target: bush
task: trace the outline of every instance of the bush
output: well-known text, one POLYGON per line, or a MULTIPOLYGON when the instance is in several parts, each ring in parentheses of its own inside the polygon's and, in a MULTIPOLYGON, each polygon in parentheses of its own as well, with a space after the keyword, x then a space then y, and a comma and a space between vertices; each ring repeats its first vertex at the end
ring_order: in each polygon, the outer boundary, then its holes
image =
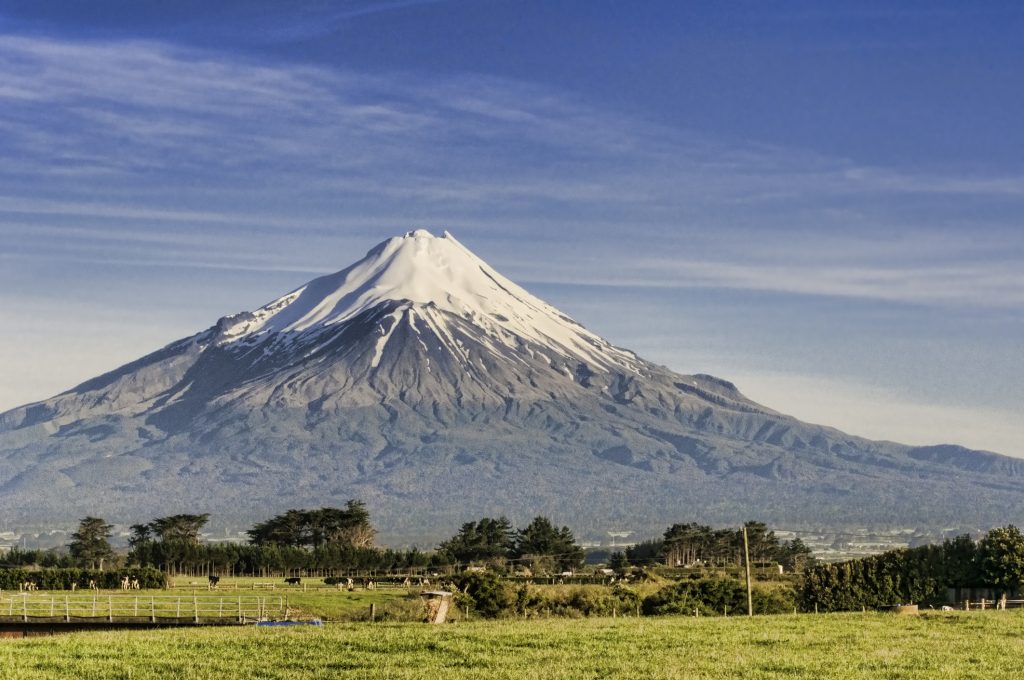
POLYGON ((531 588, 525 585, 520 586, 516 592, 514 608, 517 614, 523 616, 555 616, 575 618, 595 616, 609 616, 634 612, 640 603, 640 598, 635 592, 619 584, 611 588, 596 586, 554 590, 543 588, 531 588))
MULTIPOLYGON (((693 615, 695 611, 703 615, 722 615, 728 612, 736 614, 745 613, 747 608, 746 589, 743 583, 729 579, 704 579, 697 581, 682 581, 665 587, 644 599, 642 605, 644 613, 650 615, 679 614, 693 615)), ((754 614, 782 613, 792 611, 796 602, 795 593, 789 589, 762 590, 756 588, 752 594, 754 614)))
POLYGON ((752 594, 754 614, 778 614, 791 613, 797 608, 798 594, 794 589, 788 587, 768 590, 754 589, 752 594))
POLYGON ((496 618, 509 610, 514 604, 513 598, 504 582, 497 574, 489 571, 465 572, 456 578, 456 584, 462 594, 458 602, 459 606, 469 605, 479 615, 486 618, 496 618))

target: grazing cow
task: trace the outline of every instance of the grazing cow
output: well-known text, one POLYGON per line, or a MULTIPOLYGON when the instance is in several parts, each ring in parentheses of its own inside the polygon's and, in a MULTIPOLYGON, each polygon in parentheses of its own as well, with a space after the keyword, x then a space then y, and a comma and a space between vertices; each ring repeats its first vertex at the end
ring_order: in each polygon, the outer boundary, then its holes
POLYGON ((121 584, 121 589, 124 590, 128 590, 130 587, 130 577, 126 576, 122 579, 121 584))
POLYGON ((98 590, 98 587, 96 582, 94 579, 90 579, 89 582, 89 588, 92 590, 98 590))
POLYGON ((302 582, 300 577, 288 577, 283 580, 290 585, 298 585, 302 582))
POLYGON ((208 577, 208 589, 212 590, 217 588, 220 580, 220 576, 210 575, 208 577))
POLYGON ((131 583, 131 588, 136 590, 140 589, 140 583, 138 579, 134 577, 131 583))

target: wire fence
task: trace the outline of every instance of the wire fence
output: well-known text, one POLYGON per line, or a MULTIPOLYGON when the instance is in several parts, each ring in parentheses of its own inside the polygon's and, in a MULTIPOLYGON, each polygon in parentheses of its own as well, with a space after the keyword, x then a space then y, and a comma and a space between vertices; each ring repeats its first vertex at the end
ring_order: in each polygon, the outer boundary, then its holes
POLYGON ((97 622, 104 621, 112 623, 242 623, 286 618, 288 613, 287 600, 282 596, 154 595, 116 595, 92 594, 70 595, 21 593, 0 593, 0 622, 97 622))

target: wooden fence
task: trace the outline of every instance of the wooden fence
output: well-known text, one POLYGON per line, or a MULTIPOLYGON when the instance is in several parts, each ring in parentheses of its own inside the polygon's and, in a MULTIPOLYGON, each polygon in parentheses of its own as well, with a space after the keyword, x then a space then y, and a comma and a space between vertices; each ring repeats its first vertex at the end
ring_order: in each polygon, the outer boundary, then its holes
POLYGON ((992 609, 1024 608, 1024 600, 1020 599, 1012 600, 992 600, 983 598, 978 601, 965 600, 962 605, 964 610, 969 611, 992 609))

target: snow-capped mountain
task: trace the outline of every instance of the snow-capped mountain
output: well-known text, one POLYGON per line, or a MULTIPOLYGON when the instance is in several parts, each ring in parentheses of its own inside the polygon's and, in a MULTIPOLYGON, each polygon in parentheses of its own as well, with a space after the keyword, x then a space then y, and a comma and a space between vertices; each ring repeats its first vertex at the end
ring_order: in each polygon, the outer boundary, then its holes
POLYGON ((267 339, 280 343, 294 342, 295 337, 314 343, 318 337, 329 337, 343 325, 385 304, 390 311, 376 319, 379 335, 370 367, 376 367, 393 333, 404 325, 417 334, 424 328, 437 335, 443 349, 468 361, 465 349, 448 328, 454 316, 471 325, 495 356, 518 350, 524 342, 549 347, 555 353, 608 370, 634 370, 635 356, 617 349, 498 273, 459 243, 448 231, 436 238, 424 229, 382 242, 357 263, 340 272, 313 281, 251 313, 245 313, 223 320, 216 344, 262 345, 267 339))
POLYGON ((955 447, 911 447, 868 441, 794 420, 748 400, 726 381, 703 375, 682 376, 612 345, 492 269, 447 233, 437 237, 421 229, 383 242, 350 267, 308 283, 252 312, 223 317, 214 326, 62 394, 0 415, 0 511, 14 522, 43 517, 68 521, 88 513, 128 522, 183 510, 202 510, 242 524, 288 507, 326 505, 357 496, 367 500, 380 526, 393 535, 441 534, 480 513, 521 517, 547 512, 586 531, 623 525, 642 530, 688 519, 723 522, 753 517, 791 522, 939 524, 996 523, 1021 515, 1024 461, 955 447), (983 500, 973 507, 954 500, 973 488, 983 500))

